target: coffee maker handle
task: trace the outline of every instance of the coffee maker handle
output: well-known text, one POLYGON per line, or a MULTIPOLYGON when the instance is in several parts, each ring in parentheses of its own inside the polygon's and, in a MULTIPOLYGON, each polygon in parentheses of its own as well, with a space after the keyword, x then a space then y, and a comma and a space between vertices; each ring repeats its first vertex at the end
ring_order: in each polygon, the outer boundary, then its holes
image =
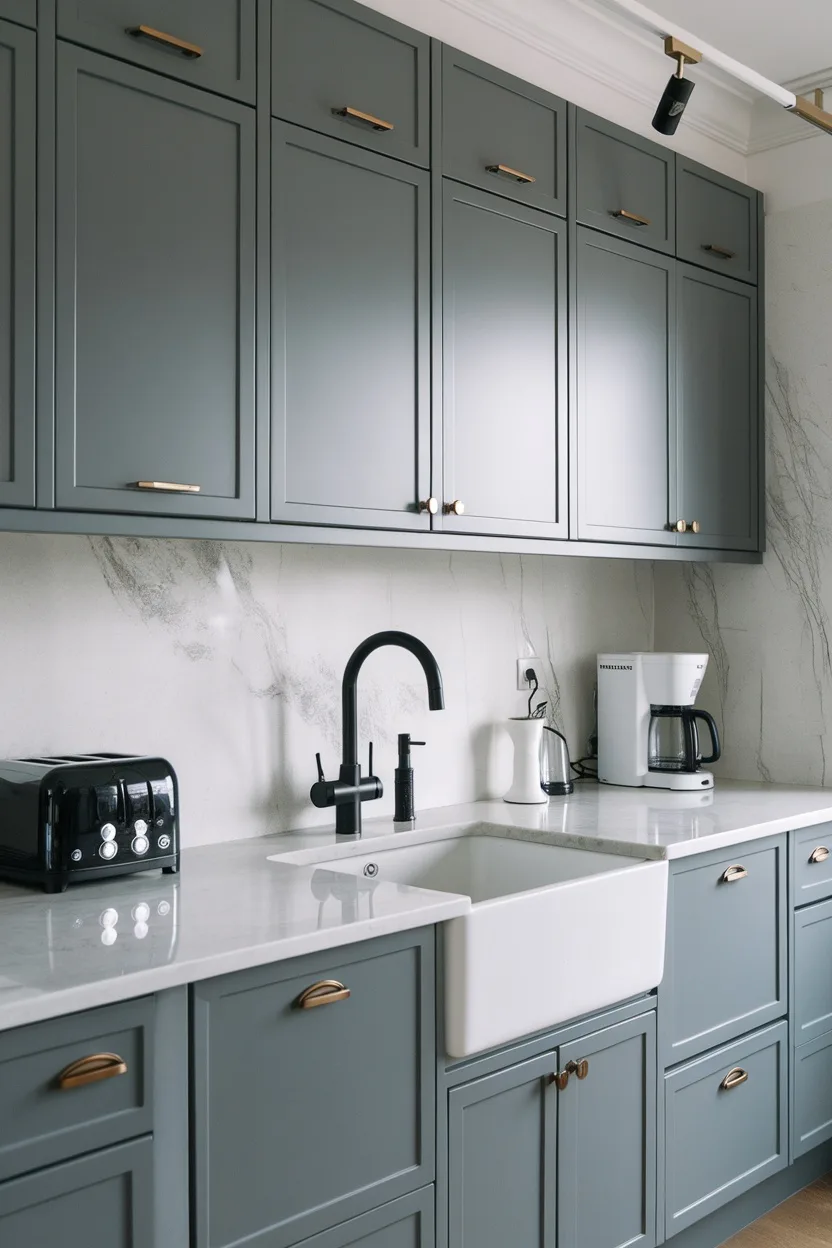
POLYGON ((710 756, 706 757, 702 757, 699 761, 702 765, 707 765, 718 761, 721 755, 721 744, 718 729, 715 721, 713 717, 709 712, 696 708, 692 710, 693 718, 702 720, 707 724, 712 740, 712 752, 710 756))

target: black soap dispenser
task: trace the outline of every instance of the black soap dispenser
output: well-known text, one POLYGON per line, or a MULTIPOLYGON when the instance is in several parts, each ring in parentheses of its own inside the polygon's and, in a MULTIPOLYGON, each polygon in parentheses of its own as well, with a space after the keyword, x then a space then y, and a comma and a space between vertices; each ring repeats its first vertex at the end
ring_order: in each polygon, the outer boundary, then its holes
POLYGON ((414 777, 410 750, 412 746, 423 746, 426 742, 412 741, 409 733, 399 733, 398 738, 398 763, 395 773, 395 803, 394 822, 412 826, 415 822, 414 777))

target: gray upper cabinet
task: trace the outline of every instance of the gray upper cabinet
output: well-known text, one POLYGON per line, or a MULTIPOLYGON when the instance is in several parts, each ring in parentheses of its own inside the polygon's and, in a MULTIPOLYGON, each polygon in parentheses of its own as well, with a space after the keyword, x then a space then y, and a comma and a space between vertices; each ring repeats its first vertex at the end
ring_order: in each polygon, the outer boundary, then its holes
POLYGON ((558 1248, 626 1248, 631 1245, 652 1248, 656 1241, 656 1056, 655 1013, 650 1013, 559 1048, 559 1066, 565 1071, 571 1062, 587 1065, 584 1078, 573 1075, 559 1097, 558 1146, 558 1248))
POLYGON ((57 31, 61 37, 183 81, 253 104, 256 96, 256 6, 254 0, 57 0, 57 31))
POLYGON ((56 366, 56 490, 58 507, 245 519, 254 517, 254 325, 255 213, 254 114, 248 108, 64 43, 58 55, 56 366))
POLYGON ((444 476, 439 521, 448 532, 505 534, 547 538, 568 536, 566 264, 566 225, 555 217, 446 180, 443 195, 442 297, 444 476))
POLYGON ((430 494, 430 176, 422 170, 283 123, 273 122, 272 283, 272 515, 274 520, 428 530, 431 516, 420 513, 419 504, 430 494))
POLYGON ((672 864, 669 889, 666 970, 659 992, 663 1034, 662 1064, 666 1067, 784 1015, 787 1009, 786 904, 785 837, 739 846, 736 850, 699 855, 672 864))
POLYGON ((683 157, 676 156, 677 255, 680 259, 708 267, 726 276, 756 283, 758 262, 757 228, 759 195, 757 191, 683 157))
MULTIPOLYGON (((153 1222, 153 1147, 149 1136, 99 1152, 0 1184, 0 1242, 4 1248, 39 1248, 58 1243, 63 1248, 89 1248, 92 1244, 105 1248, 154 1248, 155 1238, 153 1222)), ((161 1242, 155 1248, 166 1248, 161 1242)))
POLYGON ((37 6, 38 0, 0 0, 0 18, 33 27, 37 26, 37 6))
POLYGON ((669 254, 675 250, 675 190, 673 153, 610 122, 578 109, 573 111, 574 121, 573 164, 571 192, 578 222, 669 254))
POLYGON ((711 274, 688 265, 677 266, 678 384, 677 388, 679 515, 688 525, 688 531, 679 535, 679 545, 750 550, 758 548, 759 433, 757 292, 754 287, 711 274))
POLYGON ((441 49, 441 97, 442 173, 461 181, 561 215, 566 215, 566 137, 567 105, 562 99, 444 45, 441 49))
POLYGON ((573 327, 575 357, 573 470, 577 503, 577 538, 591 540, 674 545, 676 536, 669 527, 676 511, 674 362, 675 358, 675 264, 664 256, 580 227, 577 232, 575 313, 573 327))
POLYGON ((35 500, 35 198, 36 36, 31 32, 0 20, 0 506, 33 507, 35 500))
MULTIPOLYGON (((433 1182, 435 1167, 435 1077, 434 935, 428 928, 205 981, 193 988, 193 1241, 195 1248, 222 1248, 244 1242, 252 1248, 285 1248, 433 1182), (315 1009, 305 1005, 333 981, 342 986, 315 1009)), ((412 1241, 390 1238, 391 1248, 412 1241)))
MULTIPOLYGON (((427 167, 430 160, 430 39, 352 0, 272 0, 272 111, 275 116, 381 153, 427 167)), ((329 204, 337 204, 337 192, 329 191, 329 204)))
POLYGON ((555 1248, 557 1233, 557 1173, 556 1169, 558 1094, 554 1079, 557 1069, 556 1053, 549 1053, 451 1090, 448 1107, 449 1183, 449 1211, 448 1244, 453 1248, 555 1248))

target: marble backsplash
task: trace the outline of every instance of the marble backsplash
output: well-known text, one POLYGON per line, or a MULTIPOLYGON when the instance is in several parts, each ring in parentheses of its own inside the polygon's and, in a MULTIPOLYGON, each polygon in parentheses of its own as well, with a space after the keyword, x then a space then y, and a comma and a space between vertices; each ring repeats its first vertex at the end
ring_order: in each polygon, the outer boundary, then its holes
POLYGON ((651 647, 653 642, 653 569, 647 562, 225 543, 0 534, 0 756, 97 749, 162 754, 171 760, 181 779, 184 845, 192 845, 330 822, 330 813, 313 810, 307 798, 319 749, 329 775, 336 775, 340 752, 340 678, 349 653, 366 635, 386 627, 414 632, 432 648, 444 673, 446 711, 428 713, 422 673, 412 656, 389 648, 370 657, 362 673, 359 691, 361 752, 372 738, 386 796, 365 814, 391 814, 397 732, 408 731, 429 744, 415 753, 417 805, 436 806, 501 794, 510 782, 511 748, 499 722, 525 710, 516 686, 515 658, 534 651, 545 662, 546 688, 554 721, 567 733, 573 757, 582 754, 591 725, 596 651, 651 647))
POLYGON ((766 492, 768 549, 762 566, 656 564, 656 648, 707 648, 712 658, 700 701, 717 715, 723 728, 724 757, 715 770, 736 778, 819 785, 832 783, 832 739, 828 717, 832 708, 832 329, 832 200, 767 217, 767 357, 766 366, 767 482, 766 492))

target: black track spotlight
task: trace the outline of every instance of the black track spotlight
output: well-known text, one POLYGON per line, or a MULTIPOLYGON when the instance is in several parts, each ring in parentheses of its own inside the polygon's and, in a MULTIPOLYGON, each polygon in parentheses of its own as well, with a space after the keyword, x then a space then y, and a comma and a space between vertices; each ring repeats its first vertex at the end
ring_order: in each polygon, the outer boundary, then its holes
POLYGON ((669 80, 652 121, 653 128, 663 135, 671 136, 675 133, 695 85, 693 81, 684 78, 684 65, 698 63, 701 59, 701 53, 671 36, 665 38, 665 53, 677 61, 677 71, 669 80))

